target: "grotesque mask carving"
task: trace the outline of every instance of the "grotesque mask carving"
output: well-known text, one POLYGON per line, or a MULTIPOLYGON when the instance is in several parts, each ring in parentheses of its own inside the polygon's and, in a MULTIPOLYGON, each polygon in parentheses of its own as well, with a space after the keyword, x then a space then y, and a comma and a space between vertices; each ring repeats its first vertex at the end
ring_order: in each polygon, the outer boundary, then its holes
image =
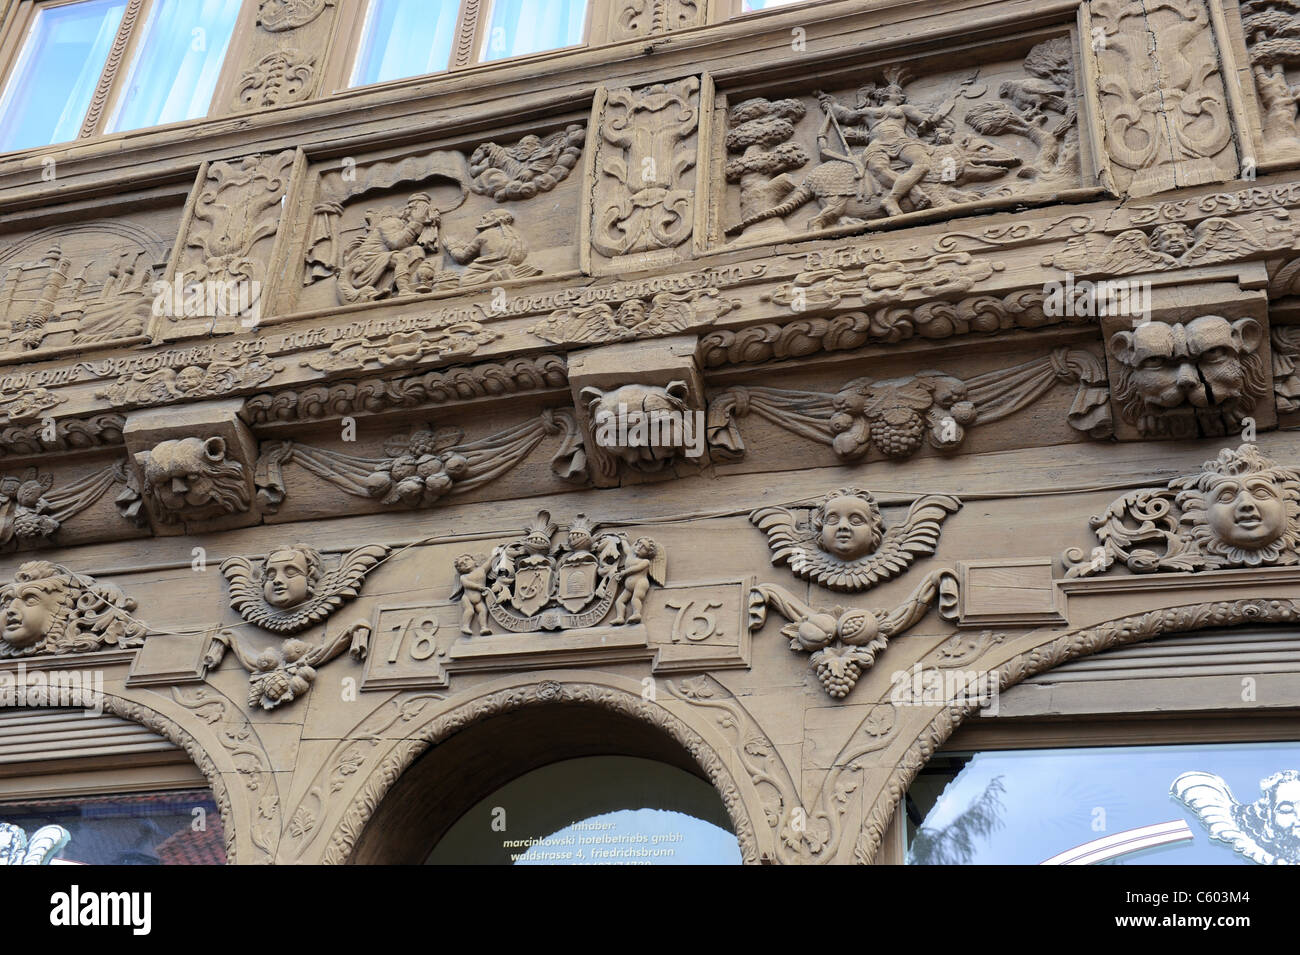
POLYGON ((1300 475, 1293 469, 1275 466, 1251 444, 1236 451, 1226 449, 1213 461, 1208 462, 1200 475, 1179 483, 1185 488, 1177 495, 1176 503, 1182 510, 1182 522, 1187 534, 1202 552, 1226 564, 1237 566, 1293 562, 1300 537, 1300 475))
POLYGON ((1264 329, 1254 318, 1231 320, 1209 314, 1182 325, 1147 321, 1133 330, 1118 331, 1110 340, 1110 352, 1121 365, 1114 391, 1125 418, 1136 425, 1144 436, 1162 435, 1189 436, 1197 434, 1217 435, 1236 430, 1268 390, 1269 383, 1259 351, 1264 329))
POLYGON ((117 587, 74 574, 66 568, 46 561, 31 561, 21 565, 12 580, 0 593, 0 601, 4 614, 4 626, 0 641, 0 657, 26 656, 38 653, 62 653, 98 650, 111 646, 126 648, 140 646, 148 628, 130 614, 137 605, 117 587))
POLYGON ((1089 552, 1072 548, 1064 554, 1069 577, 1087 576, 1105 571, 1117 559, 1136 572, 1290 565, 1300 563, 1300 470, 1276 465, 1251 444, 1222 450, 1216 459, 1207 461, 1199 472, 1174 479, 1166 487, 1140 489, 1123 496, 1090 522, 1102 545, 1089 552), (1155 549, 1163 543, 1164 554, 1155 549))
POLYGON ((144 464, 145 492, 154 504, 156 517, 165 523, 175 523, 185 520, 202 520, 247 511, 251 498, 243 464, 227 458, 226 441, 219 437, 204 439, 192 437, 161 442, 148 452, 144 464))
POLYGON ((684 381, 672 381, 665 387, 631 384, 608 391, 589 386, 582 389, 581 398, 587 402, 597 445, 632 467, 645 472, 659 471, 681 456, 696 458, 703 454, 704 428, 696 425, 697 414, 687 404, 689 389, 684 381))

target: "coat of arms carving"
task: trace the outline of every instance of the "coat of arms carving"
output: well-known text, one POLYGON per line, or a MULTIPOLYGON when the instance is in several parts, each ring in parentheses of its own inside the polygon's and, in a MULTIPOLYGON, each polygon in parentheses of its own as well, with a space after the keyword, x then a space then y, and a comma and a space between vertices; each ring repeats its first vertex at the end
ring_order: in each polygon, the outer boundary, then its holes
POLYGON ((452 596, 461 600, 463 634, 493 634, 488 616, 508 632, 581 629, 608 622, 611 626, 640 623, 644 600, 652 584, 665 584, 666 554, 663 548, 649 537, 632 540, 620 532, 598 532, 583 514, 578 515, 563 535, 547 511, 541 511, 522 537, 497 547, 488 556, 462 555, 454 562, 458 577, 452 596))

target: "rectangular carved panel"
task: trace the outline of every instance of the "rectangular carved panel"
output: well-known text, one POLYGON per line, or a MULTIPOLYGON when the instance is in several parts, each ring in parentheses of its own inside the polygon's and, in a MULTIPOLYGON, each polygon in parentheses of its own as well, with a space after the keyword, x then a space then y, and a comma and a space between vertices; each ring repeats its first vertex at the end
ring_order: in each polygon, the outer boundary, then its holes
POLYGON ((169 306, 155 311, 153 338, 170 340, 204 334, 236 332, 254 327, 265 305, 271 301, 270 284, 278 276, 276 252, 282 241, 280 226, 284 203, 295 175, 302 165, 299 151, 287 150, 274 154, 260 154, 203 163, 186 209, 186 218, 174 248, 166 280, 174 285, 169 306))
POLYGON ((962 51, 963 65, 954 66, 955 56, 929 57, 883 67, 822 75, 764 96, 728 91, 712 103, 711 181, 719 197, 710 230, 711 243, 754 243, 911 215, 1009 204, 1027 197, 1050 198, 1082 186, 1074 40, 1066 34, 1022 41, 1018 50, 962 51))
POLYGON ((592 186, 584 219, 590 244, 583 249, 593 272, 610 273, 676 262, 687 256, 695 218, 696 175, 700 108, 700 78, 690 77, 670 83, 634 88, 599 89, 594 105, 591 131, 588 137, 588 165, 592 186))
POLYGON ((1086 48, 1097 73, 1093 79, 1100 110, 1100 132, 1110 176, 1117 193, 1144 196, 1176 188, 1234 179, 1240 170, 1233 140, 1233 117, 1221 62, 1219 43, 1206 0, 1091 0, 1081 18, 1088 31, 1086 48))

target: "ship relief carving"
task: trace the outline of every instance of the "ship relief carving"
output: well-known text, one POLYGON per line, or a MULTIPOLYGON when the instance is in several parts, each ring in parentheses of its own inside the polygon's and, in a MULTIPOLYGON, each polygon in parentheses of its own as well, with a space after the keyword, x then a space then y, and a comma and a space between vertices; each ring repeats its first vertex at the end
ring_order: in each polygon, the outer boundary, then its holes
POLYGON ((1068 577, 1096 576, 1119 562, 1135 573, 1295 565, 1300 559, 1300 471, 1277 464, 1260 453, 1255 445, 1247 444, 1235 449, 1223 449, 1215 459, 1206 462, 1198 473, 1175 478, 1162 488, 1145 488, 1126 494, 1089 522, 1100 544, 1089 551, 1072 547, 1062 555, 1068 577))
POLYGON ((0 646, 0 657, 22 657, 40 654, 66 654, 116 648, 127 649, 142 646, 148 631, 148 627, 132 615, 137 603, 115 585, 99 582, 54 563, 38 560, 22 564, 0 594, 0 602, 4 609, 4 628, 0 646))
POLYGON ((457 583, 452 596, 461 603, 461 629, 464 634, 485 636, 493 632, 487 616, 507 632, 519 633, 590 628, 605 623, 614 626, 640 624, 647 595, 653 585, 665 585, 666 551, 649 536, 631 540, 624 533, 599 531, 580 514, 562 535, 547 511, 541 511, 522 537, 495 548, 487 558, 464 554, 456 560, 457 583))
POLYGON ((749 515, 751 522, 767 533, 773 564, 785 563, 796 576, 836 591, 863 591, 905 572, 918 557, 935 553, 943 521, 962 506, 956 498, 946 495, 923 495, 912 504, 903 522, 887 528, 873 494, 858 487, 845 487, 828 493, 814 508, 799 515, 784 507, 760 508, 749 515))

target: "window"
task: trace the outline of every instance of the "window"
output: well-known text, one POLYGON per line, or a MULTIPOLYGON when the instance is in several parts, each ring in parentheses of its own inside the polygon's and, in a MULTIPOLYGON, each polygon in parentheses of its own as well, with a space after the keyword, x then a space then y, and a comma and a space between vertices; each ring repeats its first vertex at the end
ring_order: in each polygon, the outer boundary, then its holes
POLYGON ((117 132, 206 116, 242 0, 73 0, 69 2, 28 2, 22 44, 0 96, 0 151, 5 152, 71 141, 107 131, 117 132), (113 102, 111 117, 105 117, 104 104, 113 102))
POLYGON ((807 2, 807 0, 742 0, 742 12, 756 12, 770 10, 780 7, 793 5, 807 2))
POLYGON ((580 45, 585 38, 588 0, 491 0, 485 17, 479 18, 476 5, 462 4, 461 0, 370 0, 349 82, 352 87, 445 71, 450 69, 580 45))
POLYGON ((1300 743, 1282 741, 1209 744, 1075 747, 937 755, 922 771, 905 798, 909 864, 1251 864, 1278 860, 1290 864, 1300 863, 1300 743))

